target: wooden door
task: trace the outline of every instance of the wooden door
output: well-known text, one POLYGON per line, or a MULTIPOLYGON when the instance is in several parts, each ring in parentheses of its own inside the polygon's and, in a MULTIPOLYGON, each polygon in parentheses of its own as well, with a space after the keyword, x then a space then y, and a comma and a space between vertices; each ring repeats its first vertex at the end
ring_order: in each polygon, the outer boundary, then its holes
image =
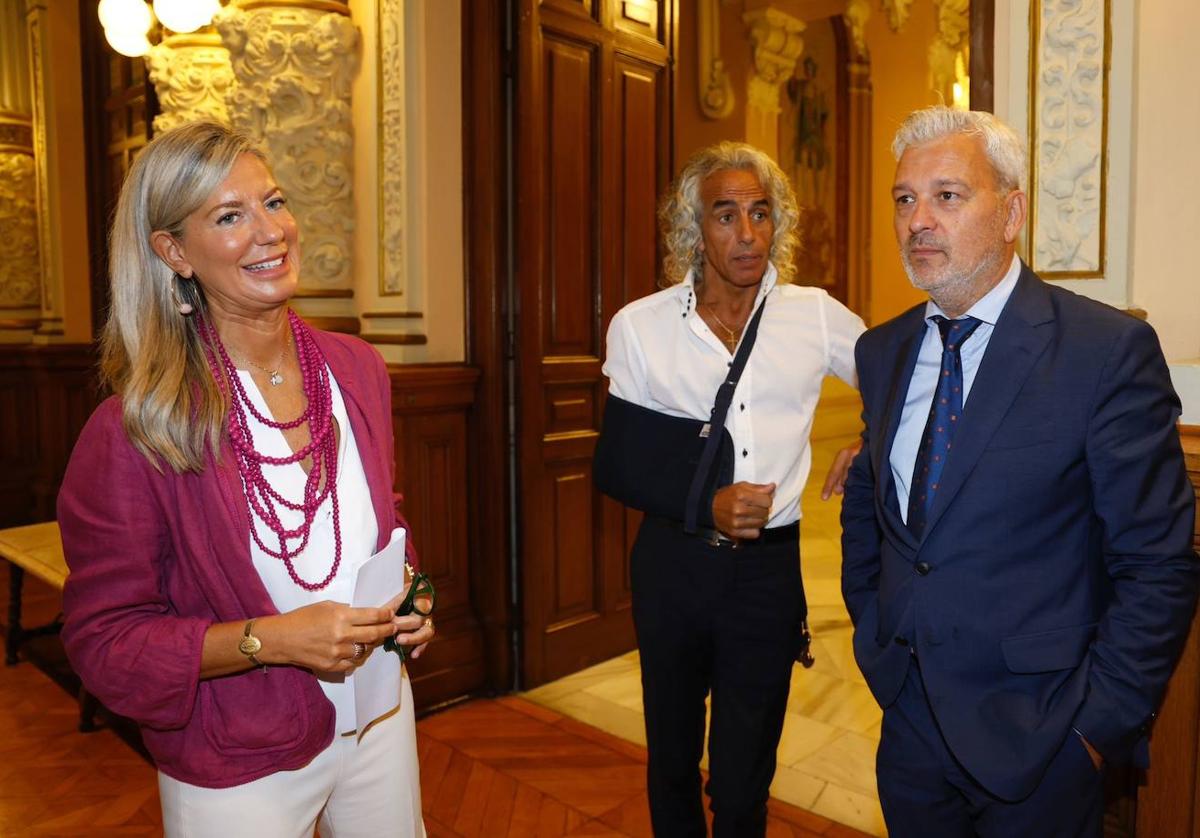
POLYGON ((655 210, 658 194, 670 178, 671 55, 675 13, 670 0, 518 0, 514 142, 514 311, 515 315, 518 524, 523 625, 524 685, 535 686, 634 647, 627 557, 635 521, 623 508, 599 495, 592 486, 591 463, 607 384, 601 373, 607 321, 624 302, 655 291, 657 271, 655 210))

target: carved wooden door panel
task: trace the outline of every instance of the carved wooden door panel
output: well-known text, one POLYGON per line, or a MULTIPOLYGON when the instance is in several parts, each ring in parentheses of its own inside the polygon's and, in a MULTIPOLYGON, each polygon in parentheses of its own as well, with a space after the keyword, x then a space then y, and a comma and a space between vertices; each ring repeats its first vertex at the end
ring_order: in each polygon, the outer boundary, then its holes
POLYGON ((650 0, 519 0, 516 51, 514 278, 517 372, 518 509, 525 686, 540 684, 632 648, 634 642, 630 607, 628 551, 636 521, 624 508, 598 494, 592 486, 591 463, 607 383, 601 372, 607 321, 624 302, 654 291, 657 272, 655 209, 658 193, 670 177, 671 46, 674 23, 673 3, 650 0))

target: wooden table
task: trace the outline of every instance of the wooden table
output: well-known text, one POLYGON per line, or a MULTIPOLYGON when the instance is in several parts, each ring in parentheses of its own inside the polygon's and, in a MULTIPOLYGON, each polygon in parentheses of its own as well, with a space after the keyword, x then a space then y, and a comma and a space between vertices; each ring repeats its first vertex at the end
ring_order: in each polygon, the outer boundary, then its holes
MULTIPOLYGON (((62 625, 58 619, 46 625, 30 628, 22 626, 22 593, 25 574, 30 573, 61 591, 68 575, 59 529, 55 521, 0 530, 0 557, 10 564, 10 594, 5 649, 5 663, 10 666, 19 663, 19 652, 23 643, 30 638, 60 632, 62 625)), ((80 731, 94 730, 94 717, 97 701, 81 687, 79 693, 80 715, 80 731)))

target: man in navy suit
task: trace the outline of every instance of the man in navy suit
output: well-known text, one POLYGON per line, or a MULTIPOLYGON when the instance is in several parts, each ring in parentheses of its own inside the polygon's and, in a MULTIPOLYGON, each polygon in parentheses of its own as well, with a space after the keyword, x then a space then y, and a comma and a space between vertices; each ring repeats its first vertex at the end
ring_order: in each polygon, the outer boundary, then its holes
POLYGON ((1197 588, 1197 559, 1191 547, 1194 506, 1175 425, 1181 410, 1155 332, 1146 324, 1115 309, 1042 282, 1014 253, 1026 214, 1023 146, 1013 131, 990 115, 936 107, 911 114, 896 135, 895 230, 907 274, 931 300, 864 334, 855 347, 866 427, 846 484, 843 511, 843 594, 855 627, 855 656, 884 713, 877 765, 879 793, 890 836, 1098 836, 1101 830, 1103 764, 1146 760, 1146 737, 1190 624, 1197 588))

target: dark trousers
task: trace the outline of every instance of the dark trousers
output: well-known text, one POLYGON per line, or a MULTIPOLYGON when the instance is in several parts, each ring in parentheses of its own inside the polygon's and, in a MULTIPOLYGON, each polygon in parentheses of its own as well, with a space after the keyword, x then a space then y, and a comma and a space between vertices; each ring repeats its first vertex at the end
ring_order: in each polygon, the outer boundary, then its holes
POLYGON ((706 835, 699 767, 704 740, 705 698, 711 693, 711 727, 709 737, 709 782, 714 836, 762 836, 766 829, 766 808, 785 711, 793 661, 800 642, 800 623, 807 614, 800 574, 799 541, 734 548, 712 546, 665 521, 648 517, 643 523, 632 551, 633 611, 640 653, 648 753, 648 787, 653 830, 661 838, 706 835))
POLYGON ((954 758, 940 732, 928 702, 918 666, 910 666, 902 691, 894 704, 885 709, 877 760, 877 779, 882 808, 891 838, 972 838, 977 835, 986 838, 1098 838, 1102 832, 1103 808, 1103 771, 1097 771, 1078 735, 1070 730, 1048 766, 1043 780, 1027 798, 1016 802, 1000 800, 983 789, 954 758))

